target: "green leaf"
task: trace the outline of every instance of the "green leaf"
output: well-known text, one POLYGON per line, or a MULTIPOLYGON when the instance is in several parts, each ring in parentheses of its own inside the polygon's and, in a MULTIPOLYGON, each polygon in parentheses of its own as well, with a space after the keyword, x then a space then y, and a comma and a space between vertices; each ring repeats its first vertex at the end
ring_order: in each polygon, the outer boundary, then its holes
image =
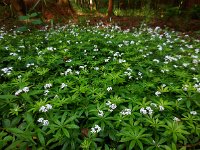
POLYGON ((3 127, 6 128, 10 127, 11 123, 9 119, 4 119, 3 122, 3 127))
POLYGON ((70 138, 69 132, 66 130, 68 129, 62 128, 62 130, 66 137, 70 138))
POLYGON ((45 139, 42 133, 38 132, 37 135, 40 142, 44 147, 45 145, 45 139))
POLYGON ((19 16, 19 20, 22 21, 29 19, 29 16, 19 16))
POLYGON ((177 141, 177 135, 175 134, 173 134, 173 139, 176 144, 177 141))
POLYGON ((136 142, 139 146, 141 150, 143 150, 143 145, 141 141, 139 140, 136 141, 136 142))
POLYGON ((15 30, 18 31, 19 31, 23 32, 28 31, 28 27, 26 26, 21 26, 23 27, 19 27, 15 30))
POLYGON ((186 150, 186 146, 184 146, 179 149, 181 150, 186 150))
POLYGON ((73 129, 78 129, 80 127, 74 124, 69 124, 65 127, 73 129))
POLYGON ((0 100, 3 99, 12 99, 17 98, 17 96, 11 95, 0 95, 0 100))
POLYGON ((36 13, 32 13, 30 16, 30 17, 34 17, 38 16, 38 13, 34 12, 36 13))
POLYGON ((43 23, 42 20, 38 19, 34 20, 30 22, 35 25, 39 25, 43 23))
POLYGON ((7 131, 13 133, 18 134, 22 134, 25 133, 21 130, 17 128, 6 128, 7 131))
POLYGON ((22 117, 18 116, 14 118, 13 118, 11 123, 11 127, 18 126, 16 125, 20 122, 21 118, 22 117))
POLYGON ((172 148, 173 150, 177 150, 176 146, 173 142, 172 144, 172 148))
POLYGON ((136 143, 135 139, 134 141, 133 139, 130 143, 129 148, 129 150, 132 150, 134 147, 136 143))
POLYGON ((34 124, 34 122, 33 118, 31 114, 27 112, 26 114, 25 112, 24 118, 25 116, 25 120, 26 120, 28 124, 34 124))

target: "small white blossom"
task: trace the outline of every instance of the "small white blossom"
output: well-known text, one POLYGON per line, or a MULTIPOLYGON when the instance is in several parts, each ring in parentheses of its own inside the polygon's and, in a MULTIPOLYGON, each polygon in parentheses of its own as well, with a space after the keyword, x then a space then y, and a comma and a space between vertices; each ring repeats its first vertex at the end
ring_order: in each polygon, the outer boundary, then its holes
POLYGON ((43 126, 47 126, 49 123, 49 121, 47 120, 43 120, 43 126))
POLYGON ((101 131, 101 127, 100 127, 97 125, 96 124, 94 128, 91 128, 91 132, 93 133, 97 133, 101 131))
POLYGON ((49 90, 45 90, 44 93, 45 97, 49 92, 49 90))
POLYGON ((153 103, 149 104, 154 107, 157 107, 157 104, 153 103))
POLYGON ((104 113, 102 110, 99 110, 98 112, 98 116, 99 116, 103 117, 104 113))
POLYGON ((52 109, 52 105, 48 104, 45 105, 47 110, 52 109))
POLYGON ((122 115, 131 115, 131 109, 125 109, 120 112, 122 115))
POLYGON ((163 106, 159 106, 159 111, 163 111, 164 109, 164 107, 163 106))
POLYGON ((15 96, 18 96, 22 91, 20 88, 19 90, 15 92, 15 96))
POLYGON ((13 67, 6 67, 8 68, 4 68, 0 70, 3 71, 4 74, 10 75, 12 70, 13 70, 13 67))
POLYGON ((107 90, 107 91, 111 91, 112 89, 112 87, 108 87, 107 90))
POLYGON ((94 70, 99 70, 99 67, 94 67, 94 70))
POLYGON ((147 114, 147 110, 143 108, 141 108, 140 111, 141 114, 147 114))
POLYGON ((22 89, 26 94, 29 90, 29 87, 25 87, 22 89))
POLYGON ((47 112, 48 110, 45 106, 41 106, 39 110, 39 112, 47 112))
POLYGON ((177 101, 181 101, 182 99, 183 98, 178 98, 177 101))
POLYGON ((112 104, 108 107, 111 107, 109 108, 113 110, 116 109, 117 105, 116 104, 112 104))
POLYGON ((158 96, 162 93, 160 91, 156 91, 155 94, 157 96, 158 96))
POLYGON ((195 115, 197 115, 197 112, 195 111, 191 111, 190 114, 195 115))
POLYGON ((41 123, 44 121, 44 118, 39 118, 37 121, 41 123))
POLYGON ((61 89, 65 88, 66 86, 67 88, 67 84, 63 83, 61 85, 61 89))
POLYGON ((108 106, 112 105, 111 104, 111 102, 109 101, 105 104, 108 106))
POLYGON ((52 86, 52 84, 50 83, 46 84, 44 86, 45 89, 53 87, 52 86))
POLYGON ((178 122, 179 120, 180 122, 180 119, 176 117, 174 117, 173 120, 178 122))

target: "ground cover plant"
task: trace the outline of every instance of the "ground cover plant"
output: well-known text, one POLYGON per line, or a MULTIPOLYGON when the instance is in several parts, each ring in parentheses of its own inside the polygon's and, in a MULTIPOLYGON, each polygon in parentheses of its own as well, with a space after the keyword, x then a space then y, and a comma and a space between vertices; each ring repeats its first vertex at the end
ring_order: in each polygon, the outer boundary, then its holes
POLYGON ((186 35, 181 37, 176 31, 163 30, 158 27, 153 29, 143 25, 139 29, 135 28, 123 31, 117 26, 106 26, 100 23, 94 27, 80 27, 76 25, 69 25, 53 29, 22 33, 18 32, 8 33, 1 29, 0 42, 0 123, 1 127, 0 136, 0 149, 15 149, 90 149, 131 149, 159 150, 166 149, 193 149, 198 148, 200 128, 199 108, 200 104, 200 57, 200 42, 186 35))

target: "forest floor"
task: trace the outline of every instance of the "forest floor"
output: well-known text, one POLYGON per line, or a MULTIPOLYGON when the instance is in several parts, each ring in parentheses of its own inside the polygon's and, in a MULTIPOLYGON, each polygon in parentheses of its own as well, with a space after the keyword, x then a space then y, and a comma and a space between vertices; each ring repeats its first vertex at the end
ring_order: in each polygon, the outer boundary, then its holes
MULTIPOLYGON (((100 14, 81 14, 77 13, 76 15, 69 15, 67 11, 66 13, 65 10, 62 10, 56 11, 56 15, 52 13, 55 10, 50 10, 52 11, 47 11, 43 13, 43 18, 47 24, 51 22, 49 20, 53 18, 54 20, 54 24, 59 24, 63 25, 69 22, 69 20, 72 22, 82 25, 86 25, 86 23, 89 19, 89 25, 95 25, 100 22, 102 22, 106 25, 117 25, 121 27, 121 29, 130 29, 134 27, 138 27, 144 22, 148 25, 152 27, 154 27, 158 26, 162 28, 166 28, 167 27, 171 29, 176 31, 180 31, 183 35, 186 34, 190 35, 198 39, 200 39, 200 20, 190 19, 186 19, 183 17, 175 17, 166 19, 158 18, 154 18, 147 22, 144 21, 144 18, 140 17, 128 16, 114 16, 110 18, 104 15, 100 14)), ((23 23, 19 21, 18 22, 16 18, 10 17, 10 15, 8 12, 4 12, 3 15, 0 15, 0 27, 4 26, 6 30, 12 29, 13 27, 17 26, 21 26, 24 24, 23 23)))

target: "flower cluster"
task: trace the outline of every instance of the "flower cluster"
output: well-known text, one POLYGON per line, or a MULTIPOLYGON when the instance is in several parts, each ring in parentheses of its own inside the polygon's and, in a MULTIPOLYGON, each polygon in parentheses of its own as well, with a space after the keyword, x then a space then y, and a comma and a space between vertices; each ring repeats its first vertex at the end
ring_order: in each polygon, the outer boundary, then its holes
POLYGON ((109 100, 106 104, 108 106, 109 106, 110 109, 108 110, 111 112, 118 107, 117 106, 116 104, 112 104, 109 100))
POLYGON ((103 117, 104 113, 102 110, 99 110, 98 112, 98 116, 103 117))
POLYGON ((46 84, 44 86, 45 91, 44 92, 45 97, 49 92, 48 88, 51 88, 52 86, 52 84, 50 83, 46 84))
POLYGON ((190 114, 195 115, 197 115, 197 112, 195 111, 191 111, 190 114))
POLYGON ((131 109, 125 109, 120 112, 122 115, 131 115, 131 109))
POLYGON ((175 117, 172 119, 177 122, 181 121, 180 120, 179 118, 175 117))
POLYGON ((154 111, 150 108, 152 107, 146 107, 146 109, 142 107, 140 110, 140 113, 146 115, 144 114, 149 114, 150 116, 153 112, 154 111))
POLYGON ((4 73, 2 74, 1 75, 1 76, 5 75, 3 74, 10 75, 13 69, 13 67, 6 67, 8 68, 3 68, 0 70, 4 73))
POLYGON ((160 91, 156 91, 155 94, 157 96, 158 96, 162 93, 160 91))
POLYGON ((94 128, 91 128, 91 133, 97 133, 101 131, 101 127, 100 127, 97 125, 96 124, 94 128))
POLYGON ((127 69, 124 73, 124 75, 128 76, 129 80, 130 79, 132 78, 131 73, 132 73, 132 69, 131 68, 127 68, 127 69))
POLYGON ((44 105, 46 106, 41 106, 39 110, 39 112, 46 112, 51 109, 52 109, 52 105, 48 104, 44 105))
POLYGON ((61 89, 65 88, 66 86, 67 88, 67 84, 63 83, 61 85, 61 89))
POLYGON ((40 118, 37 120, 38 122, 43 124, 43 126, 45 126, 49 125, 49 121, 44 119, 45 118, 40 118))
POLYGON ((135 79, 138 80, 143 78, 143 77, 141 72, 138 72, 138 77, 135 79))
POLYGON ((28 68, 35 65, 34 63, 30 63, 29 65, 29 63, 25 66, 28 68))
POLYGON ((15 92, 15 96, 18 96, 20 93, 25 92, 25 93, 29 92, 29 87, 24 87, 23 89, 19 89, 19 90, 15 92))
POLYGON ((198 83, 197 83, 193 86, 196 90, 196 91, 200 93, 200 82, 198 83))
POLYGON ((107 90, 108 91, 112 91, 112 87, 108 87, 107 90))
POLYGON ((46 84, 45 83, 44 88, 47 89, 52 87, 52 84, 50 83, 46 84))

